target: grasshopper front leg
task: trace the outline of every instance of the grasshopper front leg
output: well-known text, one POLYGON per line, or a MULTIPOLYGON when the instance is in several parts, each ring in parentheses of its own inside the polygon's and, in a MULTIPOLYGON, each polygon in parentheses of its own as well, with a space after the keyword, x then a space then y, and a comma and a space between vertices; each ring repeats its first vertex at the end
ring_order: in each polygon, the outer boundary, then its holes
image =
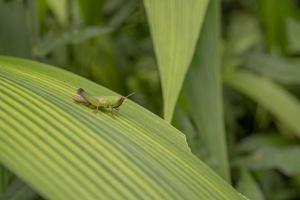
POLYGON ((95 108, 94 113, 97 114, 99 110, 99 106, 95 106, 97 107, 93 107, 95 108))
POLYGON ((118 112, 118 110, 111 106, 108 108, 108 110, 111 114, 114 119, 115 117, 118 112))

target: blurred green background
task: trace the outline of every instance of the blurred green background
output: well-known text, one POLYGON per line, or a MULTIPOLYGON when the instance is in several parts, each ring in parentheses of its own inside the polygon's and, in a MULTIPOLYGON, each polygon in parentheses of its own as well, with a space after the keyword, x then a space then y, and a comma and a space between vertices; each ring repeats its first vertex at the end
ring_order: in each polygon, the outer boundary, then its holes
MULTIPOLYGON (((220 7, 220 34, 223 38, 216 42, 221 48, 220 64, 223 83, 222 91, 223 95, 224 118, 227 146, 232 184, 240 191, 252 199, 285 200, 293 200, 300 199, 300 144, 299 140, 300 126, 300 20, 300 0, 222 0, 220 7), (238 76, 232 72, 239 72, 238 76)), ((132 99, 136 102, 159 116, 163 116, 163 100, 159 73, 143 1, 134 0, 0 0, 0 54, 31 59, 57 66, 85 77, 123 95, 136 92, 132 99)), ((200 119, 192 113, 199 108, 197 96, 191 101, 189 96, 198 95, 194 87, 201 83, 193 70, 193 65, 188 72, 176 109, 172 124, 186 134, 188 142, 194 154, 214 168, 214 159, 208 151, 209 147, 202 135, 202 123, 215 124, 210 118, 205 118, 205 111, 200 119), (205 120, 200 123, 196 120, 205 120)), ((192 65, 200 58, 215 60, 214 55, 205 55, 196 53, 192 65)), ((210 95, 210 88, 205 86, 199 95, 210 95)), ((211 27, 210 22, 205 22, 204 27, 211 27)))

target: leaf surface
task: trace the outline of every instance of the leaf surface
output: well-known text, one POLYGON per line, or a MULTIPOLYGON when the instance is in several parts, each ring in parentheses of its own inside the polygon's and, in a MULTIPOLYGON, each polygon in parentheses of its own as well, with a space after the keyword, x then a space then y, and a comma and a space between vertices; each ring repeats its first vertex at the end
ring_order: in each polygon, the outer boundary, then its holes
POLYGON ((116 94, 90 81, 65 71, 36 62, 4 57, 0 57, 0 119, 5 123, 0 123, 0 162, 28 183, 38 192, 46 198, 58 200, 67 199, 176 199, 243 199, 241 195, 192 154, 187 146, 184 135, 166 122, 160 118, 129 100, 122 105, 119 115, 115 119, 106 113, 100 112, 96 113, 86 106, 74 103, 71 99, 78 87, 82 87, 94 95, 112 95, 116 94))

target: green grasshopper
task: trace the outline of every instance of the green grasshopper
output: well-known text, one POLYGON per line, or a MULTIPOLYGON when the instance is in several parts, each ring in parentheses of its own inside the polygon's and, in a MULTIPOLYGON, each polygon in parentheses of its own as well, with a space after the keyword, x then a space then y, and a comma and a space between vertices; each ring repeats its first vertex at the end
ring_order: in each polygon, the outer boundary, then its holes
POLYGON ((119 109, 119 108, 128 97, 134 94, 133 92, 125 97, 123 96, 92 96, 87 93, 84 89, 80 88, 77 91, 77 93, 74 97, 73 95, 73 100, 76 102, 96 109, 96 113, 98 110, 102 110, 110 112, 112 115, 113 116, 118 113, 119 109))

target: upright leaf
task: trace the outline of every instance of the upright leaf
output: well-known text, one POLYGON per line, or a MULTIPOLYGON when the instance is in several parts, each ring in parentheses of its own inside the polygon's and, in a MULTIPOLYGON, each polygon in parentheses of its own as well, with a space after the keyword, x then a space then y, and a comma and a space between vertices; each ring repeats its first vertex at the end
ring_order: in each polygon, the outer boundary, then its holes
POLYGON ((293 53, 295 54, 299 53, 300 49, 300 42, 299 38, 300 32, 300 21, 292 18, 288 18, 286 24, 287 22, 287 35, 288 49, 289 53, 293 53))
POLYGON ((237 188, 239 191, 250 199, 253 200, 263 200, 265 199, 263 194, 259 186, 251 174, 251 173, 244 169, 243 169, 238 183, 237 188))
POLYGON ((61 26, 66 26, 68 21, 68 1, 66 0, 46 0, 49 7, 53 13, 57 20, 61 26))
POLYGON ((30 7, 31 3, 23 1, 8 1, 0 0, 0 55, 7 55, 23 57, 31 57, 31 39, 29 22, 31 17, 28 15, 30 12, 30 7))
POLYGON ((144 3, 150 26, 150 28, 154 44, 155 51, 158 62, 162 86, 164 102, 164 118, 169 122, 171 121, 175 106, 189 65, 192 59, 200 30, 204 17, 208 1, 209 0, 190 0, 186 1, 180 0, 144 0, 144 3))
POLYGON ((186 82, 189 103, 191 106, 191 111, 192 117, 197 127, 200 136, 207 149, 209 158, 208 163, 216 172, 228 181, 230 181, 229 164, 228 164, 226 140, 223 114, 222 93, 222 85, 220 71, 221 64, 220 43, 220 4, 219 0, 211 0, 208 7, 208 11, 205 19, 192 65, 190 67, 186 82))
POLYGON ((13 177, 13 174, 5 167, 1 164, 1 161, 0 163, 0 194, 4 192, 5 192, 11 181, 13 177))
POLYGON ((86 25, 99 25, 102 21, 102 16, 103 12, 101 12, 105 1, 101 0, 78 0, 78 4, 79 4, 84 21, 86 25))
POLYGON ((273 0, 259 0, 258 3, 259 10, 261 21, 264 27, 265 37, 267 44, 268 50, 271 52, 276 52, 279 50, 285 52, 287 45, 286 25, 286 21, 287 17, 296 15, 295 14, 296 9, 293 2, 289 0, 285 1, 281 1, 280 5, 279 3, 275 4, 273 0))
POLYGON ((83 87, 94 95, 113 95, 114 93, 96 84, 68 72, 39 63, 10 58, 0 57, 0 119, 5 123, 0 123, 0 162, 32 186, 35 190, 48 199, 62 200, 67 199, 193 199, 219 200, 224 199, 238 200, 244 198, 191 153, 187 146, 184 135, 166 122, 148 111, 128 100, 122 106, 118 115, 114 118, 106 113, 99 112, 95 113, 88 107, 74 103, 71 98, 78 87, 83 87))

